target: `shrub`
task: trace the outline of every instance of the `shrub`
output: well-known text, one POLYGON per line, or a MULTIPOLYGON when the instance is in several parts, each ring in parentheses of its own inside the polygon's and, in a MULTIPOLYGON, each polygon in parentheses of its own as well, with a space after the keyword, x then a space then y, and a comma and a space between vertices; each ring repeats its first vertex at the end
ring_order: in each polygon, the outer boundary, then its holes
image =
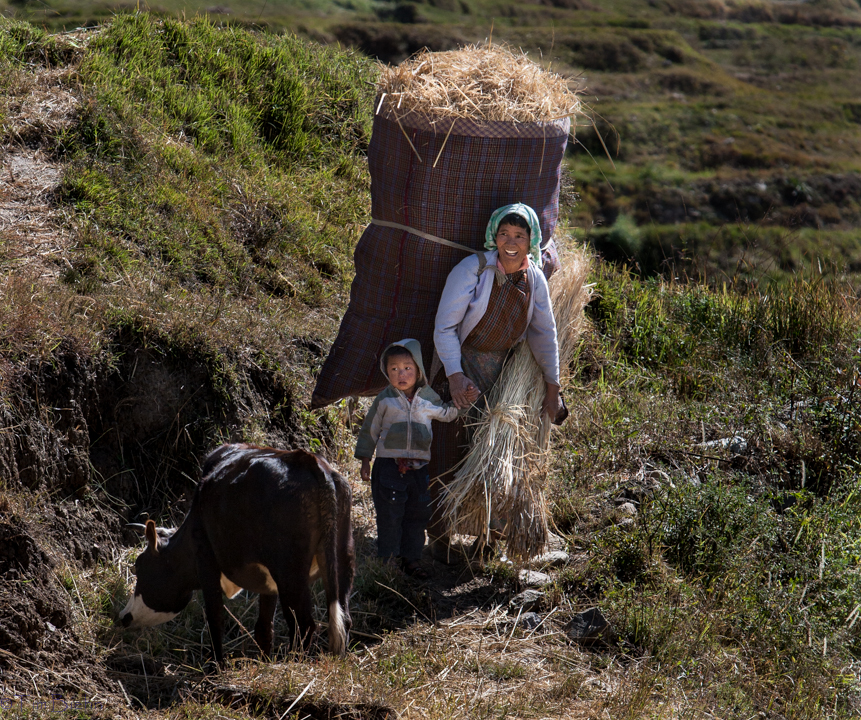
POLYGON ((718 97, 723 96, 731 92, 729 86, 714 79, 714 73, 707 74, 704 72, 687 69, 661 72, 656 77, 658 85, 664 89, 691 95, 708 95, 712 97, 718 97))

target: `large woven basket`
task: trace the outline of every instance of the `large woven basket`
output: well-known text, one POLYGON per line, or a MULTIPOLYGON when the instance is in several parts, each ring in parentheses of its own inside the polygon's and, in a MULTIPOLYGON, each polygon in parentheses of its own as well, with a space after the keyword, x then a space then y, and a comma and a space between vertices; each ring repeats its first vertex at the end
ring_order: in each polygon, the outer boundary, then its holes
MULTIPOLYGON (((508 203, 523 202, 537 211, 545 241, 545 274, 549 276, 559 264, 552 238, 557 223, 561 168, 570 129, 570 118, 544 122, 483 122, 414 112, 400 113, 385 95, 378 99, 368 156, 372 187, 372 218, 392 222, 478 250, 483 248, 485 228, 492 211, 508 203)), ((372 224, 365 230, 355 250, 355 273, 349 306, 313 393, 312 407, 321 407, 351 395, 373 395, 380 391, 386 382, 379 369, 378 358, 388 344, 408 336, 420 340, 428 369, 433 351, 433 329, 437 307, 448 273, 467 253, 404 230, 372 224)))

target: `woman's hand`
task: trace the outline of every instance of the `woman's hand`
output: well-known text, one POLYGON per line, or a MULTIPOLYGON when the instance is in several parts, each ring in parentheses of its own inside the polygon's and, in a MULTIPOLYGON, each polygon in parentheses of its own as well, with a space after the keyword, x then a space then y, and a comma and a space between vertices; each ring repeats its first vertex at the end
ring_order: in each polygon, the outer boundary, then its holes
POLYGON ((546 390, 545 397, 542 406, 542 415, 549 415, 549 419, 553 422, 560 408, 559 386, 555 385, 551 383, 545 382, 546 390))
POLYGON ((370 482, 371 471, 370 462, 370 458, 361 458, 361 469, 360 474, 362 481, 366 482, 370 482))
POLYGON ((468 407, 478 399, 479 395, 478 389, 472 381, 461 372, 448 377, 450 390, 454 404, 459 410, 468 407))

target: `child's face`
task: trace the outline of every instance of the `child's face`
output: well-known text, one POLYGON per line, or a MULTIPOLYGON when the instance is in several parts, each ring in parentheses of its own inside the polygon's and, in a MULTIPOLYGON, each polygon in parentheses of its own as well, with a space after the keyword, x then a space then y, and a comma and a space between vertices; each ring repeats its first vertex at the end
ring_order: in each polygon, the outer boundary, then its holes
POLYGON ((497 229, 496 242, 500 259, 506 268, 511 267, 513 271, 520 268, 529 250, 530 235, 528 230, 514 225, 503 224, 497 229))
POLYGON ((408 396, 412 396, 417 382, 417 369, 416 364, 412 357, 408 355, 396 355, 388 359, 387 364, 387 374, 390 384, 408 396))

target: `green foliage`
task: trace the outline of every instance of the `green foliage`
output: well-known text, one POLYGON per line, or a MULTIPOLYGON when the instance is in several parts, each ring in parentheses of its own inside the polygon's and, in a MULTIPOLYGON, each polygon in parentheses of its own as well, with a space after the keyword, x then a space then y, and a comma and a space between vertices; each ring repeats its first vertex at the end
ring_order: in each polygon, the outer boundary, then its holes
POLYGON ((858 499, 861 462, 858 305, 849 286, 832 277, 800 274, 780 281, 730 282, 715 286, 646 279, 604 266, 595 275, 597 296, 587 309, 596 331, 580 355, 584 362, 571 404, 584 403, 589 425, 563 432, 553 496, 555 521, 589 547, 587 564, 560 577, 563 590, 584 602, 597 602, 610 617, 620 646, 630 653, 649 653, 656 665, 691 688, 708 683, 707 705, 750 715, 778 707, 783 716, 814 717, 825 706, 834 717, 852 717, 856 691, 844 672, 858 658, 857 597, 861 589, 858 556, 861 539, 858 499), (632 519, 612 508, 623 501, 636 503, 632 519), (581 497, 592 486, 591 504, 581 497))
POLYGON ((801 362, 835 361, 829 354, 838 346, 844 354, 849 351, 855 331, 851 314, 846 313, 844 286, 816 277, 793 276, 788 282, 772 282, 748 290, 744 283, 713 289, 702 286, 689 288, 659 279, 642 281, 624 271, 609 271, 605 268, 598 271, 596 297, 587 310, 620 355, 635 364, 670 369, 687 364, 698 354, 699 363, 717 362, 726 367, 733 365, 738 358, 745 358, 754 364, 762 363, 782 352, 801 362))
POLYGON ((621 213, 611 227, 603 231, 593 231, 590 235, 590 241, 598 246, 602 243, 608 243, 614 246, 615 251, 627 257, 636 257, 641 249, 641 233, 633 218, 621 213))
POLYGON ((358 160, 367 142, 370 65, 354 55, 310 44, 292 37, 267 37, 234 28, 219 28, 204 19, 185 22, 138 13, 120 16, 90 44, 78 70, 89 99, 74 125, 58 137, 58 149, 70 162, 59 196, 75 210, 85 240, 66 280, 85 291, 127 273, 147 275, 148 268, 185 285, 216 285, 239 293, 260 292, 292 297, 308 305, 321 306, 350 279, 350 252, 366 208, 364 195, 355 191, 356 182, 364 185, 364 170, 358 160))
POLYGON ((745 488, 737 486, 725 486, 708 481, 701 487, 687 484, 668 494, 659 539, 668 561, 677 565, 684 573, 702 577, 706 589, 715 578, 724 576, 730 569, 729 560, 744 552, 753 537, 767 537, 767 518, 762 517, 771 509, 752 502, 745 488))
MULTIPOLYGON (((196 147, 210 154, 230 150, 250 161, 262 153, 261 160, 283 164, 362 148, 367 142, 367 109, 359 105, 367 97, 362 84, 370 77, 366 63, 344 53, 309 44, 289 36, 263 38, 241 30, 220 28, 201 18, 187 23, 169 19, 161 21, 147 14, 120 15, 93 43, 79 69, 84 83, 98 83, 96 97, 102 109, 94 120, 110 123, 109 110, 122 116, 132 112, 146 117, 146 126, 173 136, 190 138, 196 147)), ((75 152, 74 141, 67 150, 75 152)))
POLYGON ((561 46, 560 53, 570 64, 591 70, 629 73, 643 70, 657 62, 665 61, 671 64, 679 64, 695 61, 695 54, 686 41, 676 33, 660 30, 636 29, 617 27, 568 32, 557 35, 556 40, 561 46))

